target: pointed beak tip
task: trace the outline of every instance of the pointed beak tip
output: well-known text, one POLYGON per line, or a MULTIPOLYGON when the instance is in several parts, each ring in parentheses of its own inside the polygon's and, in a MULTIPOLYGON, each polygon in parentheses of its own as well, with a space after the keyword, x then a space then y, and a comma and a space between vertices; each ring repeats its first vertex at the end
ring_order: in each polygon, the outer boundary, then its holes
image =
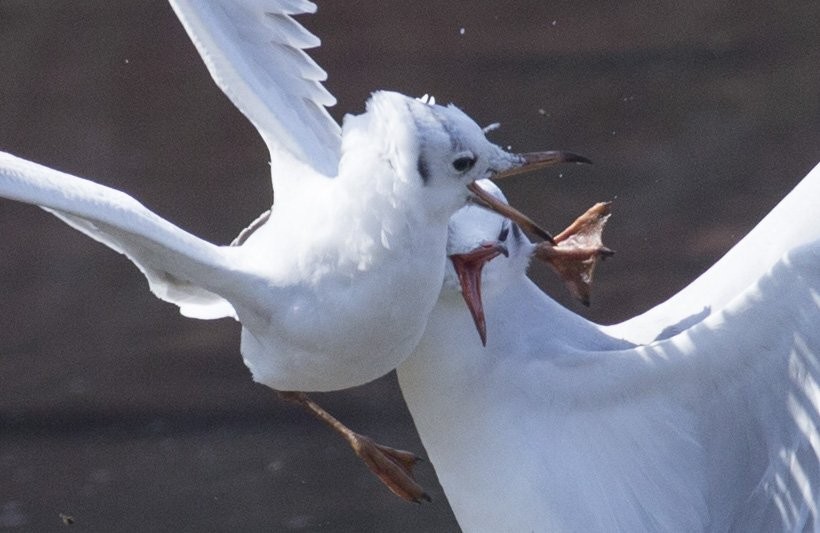
POLYGON ((564 163, 593 164, 592 160, 584 156, 571 151, 559 150, 518 154, 524 169, 528 168, 537 169, 546 166, 551 166, 564 163))
POLYGON ((497 180, 553 166, 559 164, 571 163, 584 164, 593 164, 589 158, 573 152, 560 150, 554 150, 550 151, 534 152, 510 154, 509 168, 502 168, 493 175, 492 179, 497 180))
POLYGON ((482 345, 485 348, 487 344, 487 336, 486 323, 483 316, 483 311, 480 316, 474 316, 474 323, 482 345))
POLYGON ((574 157, 572 159, 568 159, 567 162, 572 162, 580 164, 584 164, 593 165, 593 161, 587 157, 576 154, 572 154, 570 155, 574 157))
MULTIPOLYGON (((483 314, 483 308, 481 308, 480 311, 476 308, 477 314, 473 314, 473 320, 482 345, 485 348, 487 344, 487 338, 486 323, 483 314)), ((469 310, 473 311, 472 306, 469 310)), ((479 306, 481 305, 479 301, 479 306)))

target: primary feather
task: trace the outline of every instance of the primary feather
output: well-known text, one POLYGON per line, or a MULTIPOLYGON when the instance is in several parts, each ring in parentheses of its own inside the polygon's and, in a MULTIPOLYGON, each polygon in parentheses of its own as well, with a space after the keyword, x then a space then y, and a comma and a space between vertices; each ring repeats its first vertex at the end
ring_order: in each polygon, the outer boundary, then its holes
POLYGON ((327 112, 326 107, 335 104, 335 99, 320 83, 326 79, 326 74, 303 50, 320 46, 320 40, 293 19, 293 15, 315 12, 316 6, 311 2, 299 0, 171 0, 170 3, 194 44, 217 85, 258 130, 269 149, 275 189, 286 180, 298 180, 301 173, 316 173, 331 177, 336 175, 341 145, 340 128, 327 112))

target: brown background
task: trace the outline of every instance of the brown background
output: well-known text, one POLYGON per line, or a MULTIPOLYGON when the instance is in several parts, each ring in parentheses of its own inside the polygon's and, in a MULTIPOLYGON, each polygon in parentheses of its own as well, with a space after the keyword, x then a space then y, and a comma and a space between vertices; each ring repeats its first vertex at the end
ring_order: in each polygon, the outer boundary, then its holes
MULTIPOLYGON (((820 9, 816 1, 611 3, 518 1, 514 2, 321 2, 319 15, 301 19, 325 44, 311 55, 329 72, 328 88, 340 99, 332 115, 361 111, 369 92, 381 87, 456 103, 481 123, 502 122, 491 138, 514 149, 565 148, 594 159, 595 167, 568 167, 504 185, 511 200, 557 231, 595 200, 616 199, 607 241, 619 254, 600 269, 593 307, 587 311, 566 300, 551 276, 538 267, 534 277, 573 309, 599 321, 619 321, 664 300, 709 266, 760 219, 820 158, 820 9)), ((251 381, 238 353, 238 325, 230 321, 200 322, 181 318, 174 307, 152 298, 141 275, 128 262, 37 209, 2 200, 0 220, 0 528, 45 532, 64 528, 57 513, 73 514, 77 531, 336 530, 427 531, 457 527, 428 463, 418 472, 435 502, 413 507, 389 495, 327 430, 251 381)), ((215 87, 171 10, 164 2, 0 0, 0 149, 125 190, 162 215, 198 235, 224 244, 270 203, 265 147, 252 128, 215 87)), ((357 428, 391 444, 422 451, 392 375, 368 386, 322 397, 329 407, 357 428)))

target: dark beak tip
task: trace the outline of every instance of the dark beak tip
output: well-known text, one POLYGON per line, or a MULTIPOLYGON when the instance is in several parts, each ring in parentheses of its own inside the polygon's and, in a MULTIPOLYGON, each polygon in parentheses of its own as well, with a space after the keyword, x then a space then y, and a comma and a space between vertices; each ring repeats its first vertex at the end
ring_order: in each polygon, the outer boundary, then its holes
POLYGON ((563 152, 564 157, 563 162, 569 163, 586 164, 591 165, 593 164, 592 160, 582 155, 571 152, 563 152))
MULTIPOLYGON (((485 320, 483 316, 483 311, 481 311, 481 315, 477 314, 473 316, 475 326, 481 342, 482 346, 486 348, 487 342, 487 335, 486 324, 485 320)), ((471 307, 471 313, 473 310, 471 307)))
POLYGON ((474 323, 478 332, 482 346, 486 348, 487 342, 487 332, 486 323, 482 312, 482 316, 474 318, 474 323))

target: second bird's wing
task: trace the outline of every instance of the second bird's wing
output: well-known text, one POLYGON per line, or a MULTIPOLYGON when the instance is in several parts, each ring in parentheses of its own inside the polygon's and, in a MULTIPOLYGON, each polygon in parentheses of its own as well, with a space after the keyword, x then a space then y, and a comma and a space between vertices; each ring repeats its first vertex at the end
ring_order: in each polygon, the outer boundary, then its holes
POLYGON ((552 400, 540 404, 545 414, 539 424, 550 429, 552 437, 541 442, 544 460, 553 470, 549 479, 583 487, 584 513, 628 531, 818 531, 820 525, 820 298, 820 240, 790 250, 748 287, 700 322, 670 338, 626 349, 588 350, 529 364, 525 386, 552 400))
POLYGON ((637 343, 645 343, 670 337, 707 318, 710 314, 723 308, 725 304, 758 280, 786 253, 802 245, 820 239, 820 165, 817 165, 757 226, 708 270, 689 285, 666 301, 640 315, 621 323, 605 328, 609 334, 637 343))
POLYGON ((631 320, 604 329, 609 333, 643 345, 621 362, 642 362, 636 376, 657 386, 647 405, 673 405, 680 418, 669 417, 667 423, 696 444, 693 453, 703 459, 699 467, 684 465, 678 472, 698 471, 706 486, 709 519, 717 530, 743 531, 810 530, 820 528, 820 346, 820 165, 816 166, 746 237, 705 273, 667 301, 631 320))

